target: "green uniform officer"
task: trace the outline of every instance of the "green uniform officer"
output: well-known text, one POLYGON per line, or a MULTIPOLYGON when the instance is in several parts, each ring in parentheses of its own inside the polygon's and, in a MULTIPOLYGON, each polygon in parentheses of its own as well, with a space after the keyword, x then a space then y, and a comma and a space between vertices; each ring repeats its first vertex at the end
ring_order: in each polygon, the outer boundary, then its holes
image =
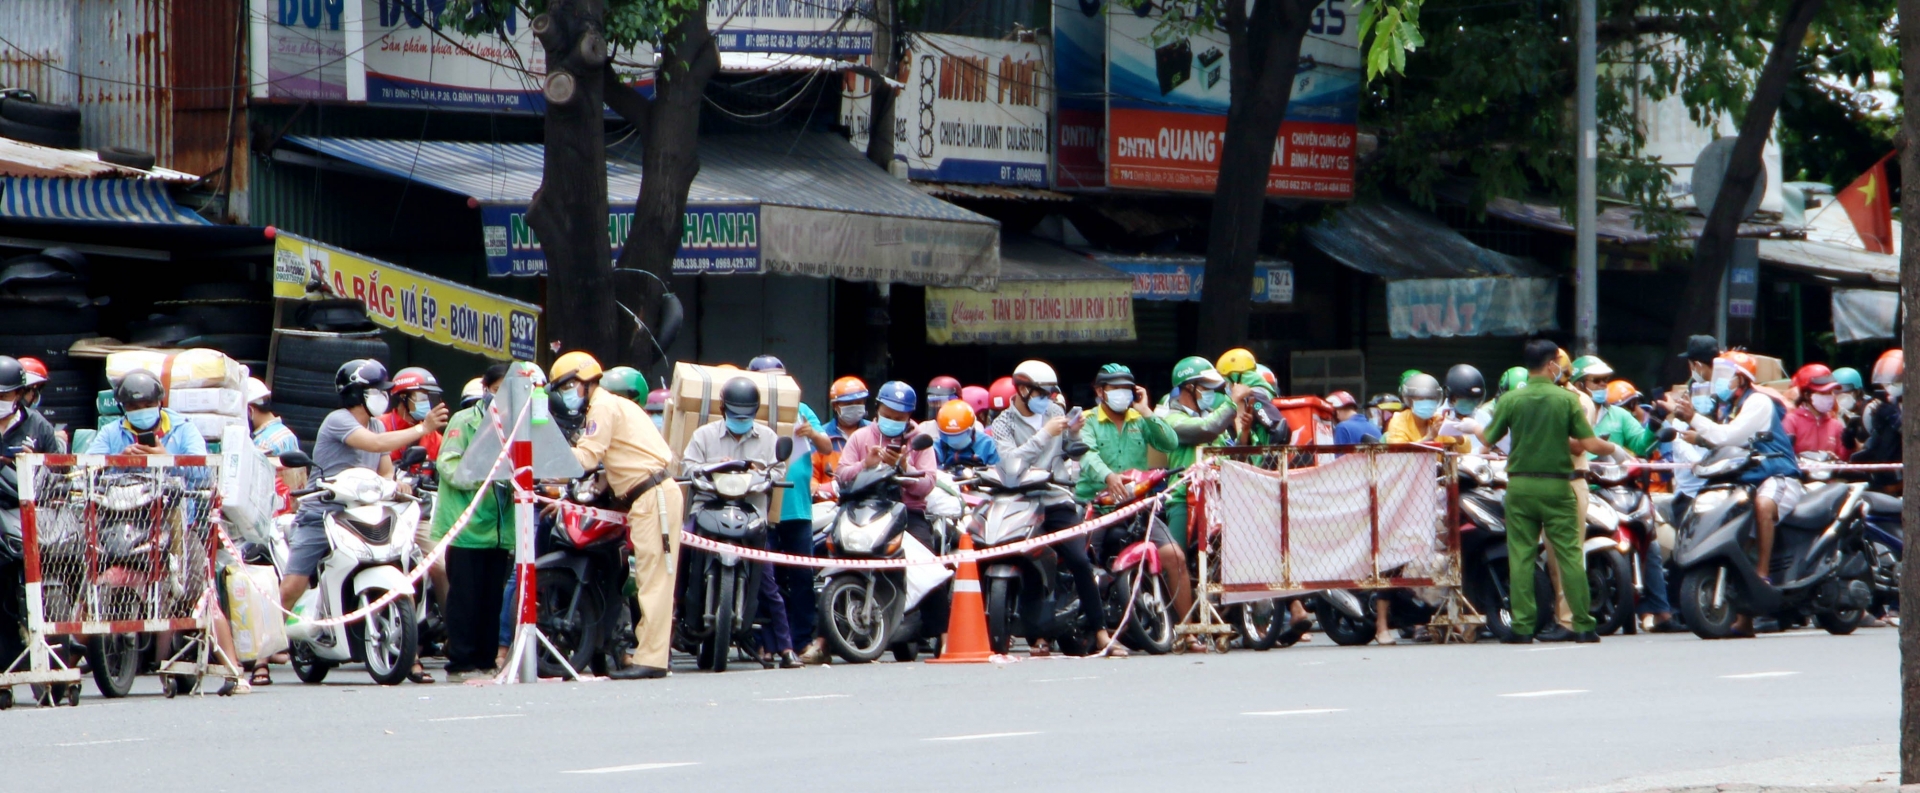
POLYGON ((1502 640, 1511 643, 1532 643, 1537 618, 1534 584, 1536 558, 1542 532, 1563 573, 1562 583, 1578 643, 1597 642, 1582 554, 1583 522, 1570 481, 1573 474, 1571 453, 1612 454, 1614 445, 1595 437, 1577 396, 1556 384, 1558 347, 1548 340, 1536 340, 1528 343, 1523 356, 1530 373, 1527 385, 1501 397, 1484 438, 1491 446, 1509 433, 1513 434, 1507 467, 1509 479, 1505 501, 1509 555, 1512 637, 1502 640))

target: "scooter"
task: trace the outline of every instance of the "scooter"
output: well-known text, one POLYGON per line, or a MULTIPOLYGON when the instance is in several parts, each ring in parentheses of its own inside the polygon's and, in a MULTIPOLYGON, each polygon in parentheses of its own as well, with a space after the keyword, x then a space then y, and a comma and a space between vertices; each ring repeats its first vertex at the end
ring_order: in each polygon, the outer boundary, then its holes
POLYGON ((1874 601, 1869 611, 1877 618, 1899 609, 1899 584, 1904 555, 1902 498, 1869 489, 1861 494, 1864 501, 1865 535, 1874 552, 1873 574, 1871 580, 1874 601))
MULTIPOLYGON (((817 603, 821 616, 818 628, 832 652, 851 663, 869 663, 891 648, 897 661, 911 661, 918 655, 918 641, 939 637, 923 635, 918 606, 928 597, 948 597, 944 583, 952 574, 944 569, 921 566, 894 570, 830 568, 821 571, 822 593, 817 603)), ((840 507, 823 543, 828 557, 847 559, 907 559, 909 544, 919 544, 908 532, 907 510, 901 500, 901 484, 937 473, 909 469, 904 454, 899 465, 875 467, 862 472, 840 492, 840 507)), ((932 448, 933 437, 919 434, 910 444, 914 452, 932 448)), ((946 553, 949 545, 936 535, 936 548, 919 549, 936 555, 946 553)))
MULTIPOLYGON (((364 662, 371 677, 380 685, 394 685, 406 679, 419 655, 419 625, 413 585, 407 580, 416 560, 414 537, 421 517, 418 500, 399 492, 397 484, 368 469, 352 468, 293 493, 301 504, 330 503, 340 508, 327 511, 322 519, 331 550, 319 566, 318 583, 301 597, 292 610, 302 618, 286 626, 295 675, 304 683, 319 684, 333 667, 350 662, 364 662), (404 592, 384 606, 353 623, 321 626, 313 622, 363 609, 391 592, 404 592)), ((286 537, 292 532, 292 514, 275 521, 283 534, 274 544, 274 561, 285 576, 289 559, 286 537)), ((303 454, 281 454, 282 465, 300 468, 310 464, 303 454)), ((401 462, 402 468, 424 457, 424 449, 409 449, 401 462)))
POLYGON ((1411 590, 1403 588, 1349 591, 1343 590, 1325 590, 1316 594, 1309 607, 1322 631, 1337 644, 1343 646, 1358 646, 1366 644, 1376 639, 1376 604, 1383 601, 1390 604, 1389 629, 1395 630, 1426 625, 1438 611, 1435 607, 1422 600, 1411 590))
MULTIPOLYGON (((997 654, 1007 654, 1015 635, 1059 641, 1061 651, 1076 655, 1092 645, 1093 632, 1098 626, 1079 624, 1080 603, 1071 573, 1060 565, 1053 545, 1043 545, 1020 554, 993 558, 982 571, 990 648, 997 654)), ((969 528, 976 550, 994 548, 1039 536, 1045 520, 1045 507, 1040 498, 1044 493, 1069 493, 1064 487, 1054 484, 1051 472, 1003 462, 1001 466, 983 469, 974 484, 991 499, 981 520, 969 528)))
MULTIPOLYGON (((1463 590, 1471 605, 1486 617, 1486 628, 1496 638, 1504 640, 1512 636, 1510 602, 1510 580, 1505 522, 1504 497, 1507 478, 1504 460, 1464 454, 1458 461, 1459 500, 1463 590)), ((1535 575, 1536 604, 1554 603, 1554 590, 1543 563, 1538 564, 1535 575)))
POLYGON ((1756 568, 1754 484, 1739 482, 1741 474, 1764 459, 1747 448, 1723 445, 1694 466, 1694 473, 1708 483, 1696 497, 1682 524, 1674 561, 1682 571, 1679 604, 1689 628, 1704 639, 1732 637, 1738 615, 1771 616, 1786 624, 1809 616, 1832 634, 1851 634, 1873 601, 1872 579, 1875 554, 1865 535, 1865 522, 1861 517, 1867 483, 1827 483, 1811 489, 1791 513, 1777 520, 1769 583, 1756 568))
MULTIPOLYGON (((546 550, 536 559, 537 626, 573 671, 604 675, 622 666, 637 642, 632 628, 638 619, 633 599, 627 595, 632 547, 626 522, 606 513, 612 501, 603 468, 571 481, 542 483, 536 487, 547 496, 598 510, 562 510, 543 522, 547 535, 546 550)), ((539 675, 544 678, 568 676, 568 672, 552 655, 539 653, 539 675)))
MULTIPOLYGON (((1118 637, 1129 647, 1156 655, 1172 652, 1174 640, 1173 593, 1161 564, 1158 547, 1152 540, 1152 528, 1160 519, 1159 509, 1138 511, 1132 518, 1108 529, 1097 558, 1102 568, 1098 572, 1108 629, 1120 628, 1130 602, 1132 613, 1118 637)), ((1094 506, 1111 510, 1163 489, 1167 473, 1163 468, 1148 471, 1130 470, 1120 473, 1128 487, 1128 497, 1123 501, 1115 499, 1111 493, 1103 493, 1094 500, 1094 506)))
MULTIPOLYGON (((443 655, 448 637, 440 603, 441 597, 434 590, 434 577, 423 576, 416 588, 415 597, 419 621, 419 639, 422 655, 443 655)), ((438 486, 437 468, 435 461, 425 460, 425 447, 411 447, 403 455, 403 459, 413 459, 413 448, 420 448, 419 454, 420 461, 411 465, 396 465, 396 479, 407 484, 419 506, 419 512, 425 520, 431 520, 434 512, 438 486)), ((414 553, 413 567, 425 562, 426 552, 416 541, 414 553)))
MULTIPOLYGON (((1591 531, 1585 544, 1594 614, 1604 636, 1622 628, 1629 635, 1637 633, 1639 626, 1633 615, 1641 598, 1647 595, 1648 573, 1643 566, 1643 550, 1659 543, 1659 523, 1654 500, 1644 487, 1644 470, 1630 464, 1593 461, 1587 477, 1597 486, 1589 503, 1604 503, 1617 517, 1616 529, 1608 536, 1591 531), (1611 610, 1623 618, 1611 625, 1601 622, 1603 594, 1613 597, 1611 610), (1600 581, 1610 569, 1612 580, 1600 581), (1627 564, 1624 570, 1617 565, 1623 561, 1627 564)), ((1590 509, 1590 525, 1594 515, 1590 509)))
MULTIPOLYGON (((749 636, 757 613, 760 567, 728 552, 711 553, 688 548, 681 555, 681 596, 677 599, 678 631, 686 640, 698 642, 698 668, 715 672, 725 672, 736 636, 749 636)), ((679 481, 690 485, 695 498, 691 514, 692 531, 699 537, 753 549, 764 549, 768 528, 766 516, 750 498, 788 485, 770 478, 768 466, 757 461, 727 461, 700 469, 679 481)), ((776 460, 791 457, 792 438, 783 436, 776 442, 776 460)))

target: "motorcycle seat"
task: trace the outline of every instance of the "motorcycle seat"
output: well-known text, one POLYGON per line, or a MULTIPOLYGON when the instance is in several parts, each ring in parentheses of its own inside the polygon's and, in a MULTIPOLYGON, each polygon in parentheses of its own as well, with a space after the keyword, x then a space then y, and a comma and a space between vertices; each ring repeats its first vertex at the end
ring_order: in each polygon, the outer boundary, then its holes
POLYGON ((1778 522, 1784 527, 1818 531, 1823 530, 1832 523, 1847 495, 1849 489, 1845 486, 1830 485, 1809 491, 1791 513, 1778 522))
POLYGON ((1901 498, 1877 492, 1867 491, 1864 495, 1865 508, 1869 517, 1899 520, 1903 513, 1903 502, 1901 498))

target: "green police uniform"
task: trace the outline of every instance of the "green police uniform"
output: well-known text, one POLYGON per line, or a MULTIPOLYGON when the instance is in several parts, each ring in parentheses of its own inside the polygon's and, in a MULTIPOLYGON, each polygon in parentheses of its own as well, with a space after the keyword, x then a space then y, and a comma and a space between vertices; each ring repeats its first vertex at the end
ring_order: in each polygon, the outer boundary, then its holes
POLYGON ((1536 626, 1537 607, 1534 586, 1535 567, 1542 531, 1564 574, 1562 584, 1576 633, 1594 631, 1596 624, 1589 607, 1589 593, 1582 552, 1582 519, 1569 481, 1574 471, 1567 441, 1595 436, 1577 396, 1544 377, 1531 376, 1526 386, 1501 397, 1485 437, 1492 443, 1511 432, 1513 436, 1507 467, 1509 478, 1505 501, 1511 584, 1511 625, 1517 635, 1532 635, 1536 626))

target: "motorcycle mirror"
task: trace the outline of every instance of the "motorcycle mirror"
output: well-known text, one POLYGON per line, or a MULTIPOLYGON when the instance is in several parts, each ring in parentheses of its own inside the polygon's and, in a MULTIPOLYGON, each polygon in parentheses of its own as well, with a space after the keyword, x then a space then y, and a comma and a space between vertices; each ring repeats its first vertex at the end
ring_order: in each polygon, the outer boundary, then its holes
POLYGON ((780 437, 776 443, 776 459, 782 461, 786 460, 791 456, 793 449, 793 439, 790 437, 780 437))
POLYGON ((911 448, 915 451, 923 451, 930 448, 934 445, 934 440, 931 436, 922 434, 915 437, 911 444, 911 448))
POLYGON ((1673 441, 1678 435, 1677 431, 1671 427, 1662 427, 1656 436, 1659 443, 1668 443, 1673 441))
POLYGON ((286 468, 307 468, 313 464, 309 456, 302 451, 295 450, 281 453, 278 458, 281 465, 286 468))
POLYGON ((399 468, 409 468, 424 462, 427 458, 427 450, 422 446, 415 445, 405 450, 398 464, 399 468))
POLYGON ((1085 455, 1090 449, 1086 444, 1075 440, 1064 447, 1064 455, 1071 459, 1079 459, 1085 455))

